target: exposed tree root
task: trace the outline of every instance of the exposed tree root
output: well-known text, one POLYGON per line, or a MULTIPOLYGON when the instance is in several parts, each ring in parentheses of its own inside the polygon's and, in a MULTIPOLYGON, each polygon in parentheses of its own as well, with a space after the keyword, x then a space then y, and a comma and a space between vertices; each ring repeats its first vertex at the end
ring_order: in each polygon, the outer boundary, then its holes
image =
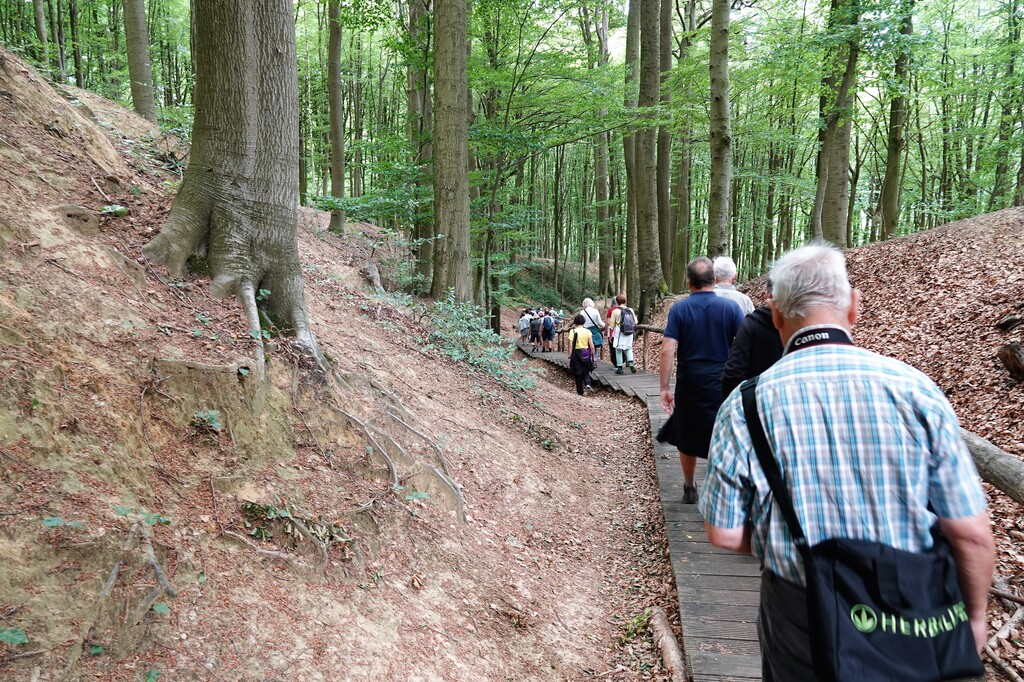
POLYGON ((650 622, 654 641, 659 648, 665 668, 670 674, 672 682, 686 682, 686 671, 682 652, 669 623, 665 611, 661 607, 655 606, 652 610, 652 614, 650 622))
POLYGON ((238 533, 228 530, 222 530, 220 535, 234 539, 249 547, 258 554, 286 562, 295 567, 301 568, 305 568, 306 564, 293 555, 283 552, 261 548, 244 536, 238 533))
POLYGON ((385 408, 386 414, 413 433, 425 441, 434 451, 439 461, 446 476, 451 477, 449 465, 440 448, 430 437, 413 427, 389 409, 385 408))
POLYGON ((372 445, 371 450, 376 453, 384 460, 390 474, 392 487, 396 489, 399 485, 399 479, 395 463, 385 450, 377 441, 364 423, 356 417, 327 401, 327 407, 344 418, 354 427, 360 431, 372 445))
POLYGON ((238 299, 242 306, 247 320, 251 336, 255 334, 254 340, 255 344, 256 376, 261 383, 266 380, 265 359, 265 352, 261 330, 260 312, 256 304, 254 287, 250 282, 239 287, 238 299))

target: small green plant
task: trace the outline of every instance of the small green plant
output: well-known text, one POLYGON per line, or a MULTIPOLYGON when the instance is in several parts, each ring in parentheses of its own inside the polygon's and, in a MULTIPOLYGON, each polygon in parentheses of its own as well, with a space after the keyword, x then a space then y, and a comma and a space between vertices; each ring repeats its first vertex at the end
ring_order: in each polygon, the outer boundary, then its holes
POLYGON ((164 603, 158 603, 153 605, 152 610, 159 614, 164 615, 168 614, 170 610, 168 604, 164 603))
POLYGON ((195 319, 199 322, 203 324, 207 324, 210 322, 210 318, 201 312, 197 312, 195 315, 195 319))
POLYGON ((21 645, 28 642, 28 638, 25 632, 21 628, 15 627, 6 628, 0 629, 0 642, 1 642, 11 645, 21 645))
POLYGON ((261 302, 267 299, 271 295, 271 291, 266 289, 258 289, 255 299, 257 302, 261 302))
POLYGON ((223 427, 219 419, 221 414, 219 410, 203 410, 193 414, 190 424, 198 430, 213 433, 219 433, 223 427))
POLYGON ((88 650, 90 655, 95 656, 101 655, 105 652, 105 648, 99 644, 91 644, 88 650))
POLYGON ((110 204, 102 207, 101 214, 112 217, 123 217, 129 215, 129 209, 119 204, 110 204))
POLYGON ((86 528, 83 522, 77 521, 67 521, 59 517, 48 517, 43 519, 42 524, 48 528, 66 528, 78 530, 86 528))
POLYGON ((416 491, 410 493, 405 496, 405 501, 421 501, 429 499, 430 496, 428 492, 416 491))
POLYGON ((150 512, 144 509, 136 509, 119 505, 114 505, 113 509, 116 515, 121 517, 136 516, 144 523, 149 526, 162 525, 170 525, 171 521, 159 512, 150 512))
POLYGON ((619 635, 618 640, 620 645, 624 645, 640 637, 644 637, 648 631, 650 622, 652 615, 652 610, 648 607, 641 613, 625 624, 624 631, 619 635))
POLYGON ((143 679, 143 682, 157 682, 162 674, 158 670, 154 669, 151 669, 145 672, 143 679))
POLYGON ((131 184, 128 188, 129 193, 134 196, 140 196, 142 193, 142 189, 137 185, 131 184))

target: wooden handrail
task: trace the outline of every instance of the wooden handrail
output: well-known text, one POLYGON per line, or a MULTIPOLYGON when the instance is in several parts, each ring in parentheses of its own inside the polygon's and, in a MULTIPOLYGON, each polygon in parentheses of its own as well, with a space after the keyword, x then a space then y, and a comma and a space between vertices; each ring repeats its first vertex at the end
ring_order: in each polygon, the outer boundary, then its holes
MULTIPOLYGON (((638 332, 638 337, 642 340, 646 333, 664 334, 664 328, 645 324, 638 324, 636 328, 638 332)), ((647 372, 648 348, 649 344, 645 342, 643 345, 643 350, 641 360, 641 370, 647 372)))

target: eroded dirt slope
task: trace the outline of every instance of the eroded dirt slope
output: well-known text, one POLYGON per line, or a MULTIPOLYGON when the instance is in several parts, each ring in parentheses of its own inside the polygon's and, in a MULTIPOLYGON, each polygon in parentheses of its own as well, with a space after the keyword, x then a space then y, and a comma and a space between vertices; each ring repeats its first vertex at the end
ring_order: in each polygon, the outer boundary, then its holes
POLYGON ((543 372, 535 389, 516 392, 434 350, 424 350, 431 316, 367 291, 359 272, 369 251, 357 226, 342 238, 326 233, 326 216, 304 211, 300 223, 300 245, 312 323, 337 373, 318 374, 282 340, 272 339, 267 383, 254 380, 250 333, 235 302, 210 300, 203 279, 178 283, 145 262, 140 251, 167 214, 176 178, 165 166, 168 143, 127 111, 83 95, 88 110, 76 107, 9 54, 0 50, 0 519, 0 633, 0 679, 140 680, 151 670, 170 680, 462 680, 662 679, 644 633, 643 609, 655 603, 674 609, 643 407, 609 395, 579 402, 564 374, 543 372), (130 210, 124 218, 99 214, 112 203, 130 210))

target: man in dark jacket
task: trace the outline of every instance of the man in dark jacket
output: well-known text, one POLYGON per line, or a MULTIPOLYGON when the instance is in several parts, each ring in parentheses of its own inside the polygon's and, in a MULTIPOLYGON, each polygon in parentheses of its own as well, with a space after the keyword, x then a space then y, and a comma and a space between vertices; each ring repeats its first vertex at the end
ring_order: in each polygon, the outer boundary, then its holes
POLYGON ((745 317, 733 341, 722 375, 722 400, 726 399, 735 387, 747 379, 760 374, 781 358, 783 350, 779 333, 773 324, 770 308, 762 305, 745 317))

